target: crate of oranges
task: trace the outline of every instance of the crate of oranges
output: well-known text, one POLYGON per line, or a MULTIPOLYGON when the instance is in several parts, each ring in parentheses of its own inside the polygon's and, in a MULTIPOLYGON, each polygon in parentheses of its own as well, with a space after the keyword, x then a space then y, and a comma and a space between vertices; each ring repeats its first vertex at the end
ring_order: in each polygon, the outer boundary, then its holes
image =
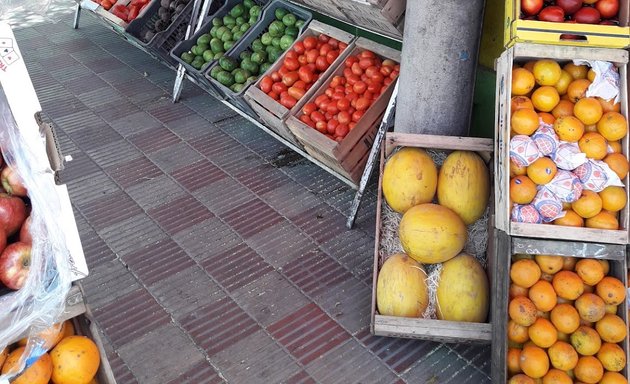
POLYGON ((496 227, 510 235, 517 236, 622 244, 628 244, 628 134, 627 73, 628 51, 611 49, 518 44, 504 52, 497 62, 496 154, 495 173, 496 227))
POLYGON ((625 245, 553 241, 511 237, 497 230, 496 244, 498 254, 510 254, 509 263, 499 263, 494 266, 494 286, 496 290, 496 301, 492 311, 494 332, 492 351, 493 371, 493 382, 515 384, 542 382, 547 383, 627 383, 628 321, 626 294, 627 274, 625 245))

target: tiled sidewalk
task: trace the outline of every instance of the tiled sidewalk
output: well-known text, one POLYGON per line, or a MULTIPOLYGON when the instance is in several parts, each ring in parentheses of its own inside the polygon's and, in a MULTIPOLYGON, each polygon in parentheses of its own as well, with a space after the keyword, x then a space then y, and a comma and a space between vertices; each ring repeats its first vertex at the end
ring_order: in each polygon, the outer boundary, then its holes
POLYGON ((325 383, 489 383, 489 346, 450 345, 370 336, 369 325, 375 210, 374 186, 366 195, 354 230, 346 231, 344 223, 354 192, 334 177, 289 150, 188 82, 178 105, 168 101, 175 74, 117 36, 84 11, 79 31, 71 29, 72 14, 65 14, 59 23, 42 23, 15 31, 45 113, 56 125, 63 152, 73 158, 61 176, 68 185, 91 274, 83 283, 87 300, 104 335, 113 368, 119 383, 325 383))

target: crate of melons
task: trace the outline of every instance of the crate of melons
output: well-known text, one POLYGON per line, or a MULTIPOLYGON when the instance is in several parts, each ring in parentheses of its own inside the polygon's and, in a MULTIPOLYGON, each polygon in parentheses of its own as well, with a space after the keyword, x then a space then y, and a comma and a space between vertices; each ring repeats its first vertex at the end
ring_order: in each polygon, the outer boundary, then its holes
POLYGON ((492 265, 494 254, 487 248, 491 200, 491 168, 493 144, 490 139, 393 133, 387 133, 381 155, 377 207, 371 321, 371 330, 374 335, 424 339, 445 342, 462 342, 489 343, 493 335, 488 313, 492 293, 485 265, 492 265))
POLYGON ((268 127, 281 136, 294 144, 301 146, 287 126, 285 121, 289 114, 299 111, 306 102, 321 86, 334 70, 338 63, 343 62, 351 48, 348 49, 355 37, 354 35, 317 21, 312 21, 299 39, 270 68, 267 73, 245 92, 245 99, 258 116, 268 127))
POLYGON ((612 49, 518 44, 508 50, 499 58, 497 67, 496 150, 497 154, 495 195, 496 205, 496 227, 514 236, 533 237, 624 244, 628 243, 628 130, 627 73, 628 51, 612 49))
POLYGON ((547 383, 627 383, 628 325, 626 250, 624 245, 557 241, 511 237, 500 231, 496 231, 496 254, 507 256, 504 262, 495 264, 493 268, 493 284, 496 294, 492 312, 494 336, 492 346, 492 382, 513 384, 542 382, 547 383))

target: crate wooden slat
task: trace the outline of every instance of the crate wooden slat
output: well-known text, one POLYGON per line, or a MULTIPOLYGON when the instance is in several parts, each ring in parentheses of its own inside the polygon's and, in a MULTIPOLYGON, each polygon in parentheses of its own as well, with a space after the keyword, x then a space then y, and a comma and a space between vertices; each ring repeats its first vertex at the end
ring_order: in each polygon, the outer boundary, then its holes
MULTIPOLYGON (((289 115, 286 121, 287 126, 310 155, 325 163, 349 179, 358 184, 379 125, 394 88, 395 82, 391 82, 387 89, 370 107, 355 126, 341 142, 337 142, 327 137, 299 120, 301 109, 289 115)), ((382 57, 388 58, 400 63, 400 51, 387 47, 364 38, 358 38, 355 42, 353 48, 349 51, 349 55, 353 55, 365 50, 369 50, 382 57)), ((318 93, 313 94, 305 103, 312 101, 326 89, 335 75, 341 75, 344 68, 342 61, 335 68, 328 78, 322 83, 318 93)))
MULTIPOLYGON (((319 78, 313 85, 297 103, 294 107, 289 110, 263 92, 260 88, 260 83, 265 75, 260 76, 254 85, 248 88, 245 94, 245 100, 268 127, 284 138, 301 147, 301 145, 287 126, 285 122, 287 116, 291 113, 295 113, 299 112, 312 95, 320 89, 321 85, 331 74, 335 69, 338 63, 343 63, 348 54, 352 49, 352 42, 356 39, 354 35, 315 20, 309 23, 307 28, 297 41, 302 41, 309 36, 317 36, 324 34, 335 39, 348 44, 348 46, 319 78)), ((267 75, 276 71, 282 66, 287 53, 294 49, 292 44, 265 74, 267 75)))
MULTIPOLYGON (((619 278, 627 286, 626 246, 613 244, 545 240, 513 237, 500 230, 494 230, 494 245, 497 255, 501 255, 492 266, 492 284, 495 295, 491 309, 491 316, 493 320, 493 329, 491 369, 493 383, 504 383, 508 381, 507 364, 508 338, 507 333, 509 295, 511 256, 515 254, 524 254, 535 255, 539 254, 569 257, 605 259, 609 261, 610 267, 609 275, 619 278)), ((628 324, 628 307, 626 299, 618 307, 617 314, 628 324)), ((628 337, 621 343, 627 357, 629 349, 628 337)), ((621 372, 627 379, 629 371, 627 366, 621 372)))
MULTIPOLYGON (((618 67, 620 75, 620 93, 621 113, 628 119, 628 73, 627 69, 628 59, 628 52, 623 50, 602 48, 573 47, 533 44, 518 44, 506 50, 497 61, 496 103, 495 114, 495 151, 496 155, 495 170, 495 219, 497 228, 513 236, 531 237, 620 244, 627 244, 630 238, 628 230, 630 226, 630 208, 627 204, 619 215, 620 230, 609 230, 586 228, 565 227, 548 224, 515 223, 510 220, 511 208, 509 200, 510 166, 509 150, 511 105, 511 75, 514 62, 523 63, 530 60, 551 59, 564 63, 573 59, 590 60, 600 60, 612 62, 618 67)), ((622 141, 622 152, 628 157, 629 151, 627 134, 622 141)), ((623 179, 627 199, 630 196, 629 176, 623 179)))
MULTIPOLYGON (((483 323, 459 322, 431 319, 385 316, 378 314, 376 302, 376 290, 379 270, 382 263, 379 253, 381 235, 382 209, 385 202, 383 196, 382 177, 386 158, 397 147, 415 147, 440 150, 464 150, 477 152, 487 163, 491 163, 492 159, 493 144, 491 139, 443 136, 388 132, 385 137, 385 142, 381 152, 377 200, 375 242, 371 310, 371 331, 374 335, 420 339, 451 343, 490 343, 493 336, 493 328, 490 322, 483 323)), ((487 251, 487 260, 490 267, 500 255, 496 255, 490 246, 487 251)), ((492 307, 494 291, 491 282, 491 277, 487 270, 490 297, 489 302, 492 307)), ((491 164, 487 169, 491 172, 491 164)), ((490 218, 488 226, 492 226, 490 218)), ((494 196, 490 192, 490 199, 494 196)))

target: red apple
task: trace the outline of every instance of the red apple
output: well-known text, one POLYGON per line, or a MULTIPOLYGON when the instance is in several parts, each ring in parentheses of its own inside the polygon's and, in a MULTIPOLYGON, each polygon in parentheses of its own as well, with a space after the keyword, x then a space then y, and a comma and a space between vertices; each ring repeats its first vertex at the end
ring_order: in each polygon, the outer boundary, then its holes
POLYGON ((564 11, 561 7, 557 6, 548 6, 541 11, 538 15, 538 19, 541 21, 558 22, 564 22, 565 16, 564 11))
POLYGON ((606 19, 611 18, 617 16, 619 9, 619 0, 598 0, 595 4, 595 8, 599 11, 602 18, 606 19))
POLYGON ((614 20, 609 19, 607 20, 603 20, 598 24, 603 25, 612 25, 617 26, 618 24, 618 22, 614 20))
POLYGON ((25 220, 21 227, 19 234, 19 241, 28 244, 32 244, 32 237, 30 229, 32 220, 30 214, 25 220))
POLYGON ((5 230, 7 237, 9 237, 17 232, 20 228, 28 215, 26 206, 24 202, 21 198, 9 195, 4 193, 0 193, 0 226, 5 230))
POLYGON ((17 196, 26 197, 27 195, 27 190, 22 181, 18 173, 11 167, 7 166, 3 168, 1 174, 0 172, 0 177, 4 190, 9 194, 17 196))
POLYGON ((582 8, 583 2, 583 0, 557 0, 556 5, 562 7, 566 15, 571 15, 578 11, 578 10, 582 8))
POLYGON ((538 12, 542 9, 543 5, 543 0, 521 0, 521 9, 525 15, 532 16, 538 14, 538 12))
POLYGON ((590 7, 583 7, 573 15, 573 17, 577 23, 597 24, 600 22, 601 18, 599 11, 597 9, 590 7))
POLYGON ((14 290, 18 290, 24 285, 30 269, 31 259, 31 246, 21 242, 15 242, 6 247, 0 256, 0 281, 7 287, 14 290))

